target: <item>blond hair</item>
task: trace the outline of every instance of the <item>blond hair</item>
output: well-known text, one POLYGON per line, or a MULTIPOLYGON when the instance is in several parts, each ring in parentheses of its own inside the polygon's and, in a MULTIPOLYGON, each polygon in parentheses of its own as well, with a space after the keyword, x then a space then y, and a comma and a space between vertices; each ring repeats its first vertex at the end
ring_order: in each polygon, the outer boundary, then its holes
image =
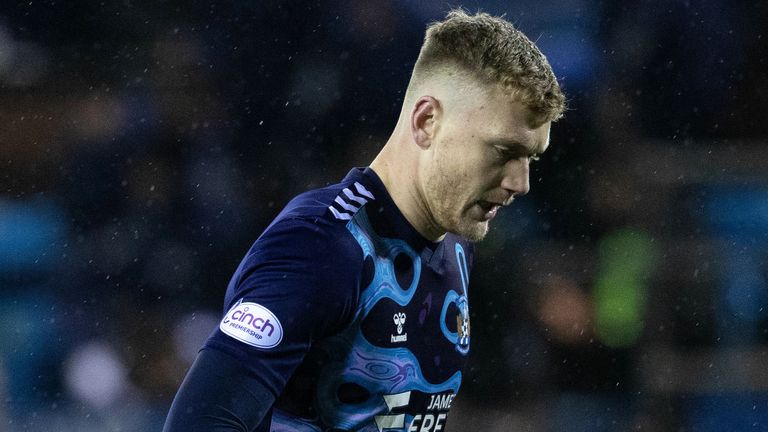
POLYGON ((424 42, 414 68, 411 86, 446 68, 458 68, 484 84, 496 83, 507 93, 547 120, 554 121, 561 117, 565 109, 565 97, 546 58, 532 41, 505 19, 484 13, 469 15, 462 9, 454 9, 448 13, 445 20, 431 23, 427 28, 424 42))

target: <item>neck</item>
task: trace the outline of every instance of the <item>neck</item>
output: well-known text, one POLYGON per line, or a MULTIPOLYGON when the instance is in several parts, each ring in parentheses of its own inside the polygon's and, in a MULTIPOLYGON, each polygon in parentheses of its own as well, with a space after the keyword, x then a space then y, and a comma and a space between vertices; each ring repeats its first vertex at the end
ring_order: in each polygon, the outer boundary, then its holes
MULTIPOLYGON (((397 128, 384 147, 369 166, 381 180, 395 204, 406 219, 423 237, 431 241, 440 241, 445 235, 445 231, 441 230, 434 221, 424 199, 419 186, 418 165, 418 154, 408 154, 416 151, 408 148, 409 143, 397 138, 403 134, 397 134, 397 128)), ((416 145, 410 142, 411 147, 416 145)))

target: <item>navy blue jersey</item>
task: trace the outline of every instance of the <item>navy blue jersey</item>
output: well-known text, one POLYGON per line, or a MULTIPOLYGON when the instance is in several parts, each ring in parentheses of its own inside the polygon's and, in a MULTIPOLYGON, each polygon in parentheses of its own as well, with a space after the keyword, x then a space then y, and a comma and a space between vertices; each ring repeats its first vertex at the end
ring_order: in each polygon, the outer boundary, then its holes
POLYGON ((370 169, 353 169, 341 183, 305 193, 293 199, 253 245, 232 278, 226 291, 223 320, 204 346, 204 350, 215 350, 239 359, 245 372, 257 380, 276 397, 271 416, 267 416, 259 430, 284 431, 444 431, 448 410, 460 386, 463 368, 469 348, 470 327, 467 289, 473 254, 471 243, 450 233, 438 244, 424 239, 400 213, 377 175, 370 169))

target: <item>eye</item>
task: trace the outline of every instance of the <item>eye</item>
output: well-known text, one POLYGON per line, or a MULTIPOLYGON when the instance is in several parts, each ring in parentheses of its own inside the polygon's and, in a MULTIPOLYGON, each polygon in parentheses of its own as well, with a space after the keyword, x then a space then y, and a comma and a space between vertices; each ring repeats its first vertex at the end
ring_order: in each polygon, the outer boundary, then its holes
POLYGON ((539 154, 522 154, 504 146, 498 145, 493 146, 496 151, 497 157, 505 162, 510 160, 524 158, 528 159, 529 163, 537 161, 541 158, 539 154))

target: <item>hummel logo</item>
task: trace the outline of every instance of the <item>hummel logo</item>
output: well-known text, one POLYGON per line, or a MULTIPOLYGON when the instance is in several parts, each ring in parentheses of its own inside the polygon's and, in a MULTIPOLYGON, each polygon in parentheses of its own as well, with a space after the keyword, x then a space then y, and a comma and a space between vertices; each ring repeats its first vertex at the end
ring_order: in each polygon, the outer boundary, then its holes
POLYGON ((398 335, 391 335, 391 343, 403 342, 407 342, 407 333, 403 334, 403 326, 406 321, 406 314, 402 312, 394 314, 393 318, 394 324, 398 327, 396 328, 398 335))
POLYGON ((402 313, 396 313, 393 317, 394 322, 397 326, 397 332, 398 334, 402 334, 403 330, 403 325, 405 322, 406 318, 406 314, 401 312, 402 313))

